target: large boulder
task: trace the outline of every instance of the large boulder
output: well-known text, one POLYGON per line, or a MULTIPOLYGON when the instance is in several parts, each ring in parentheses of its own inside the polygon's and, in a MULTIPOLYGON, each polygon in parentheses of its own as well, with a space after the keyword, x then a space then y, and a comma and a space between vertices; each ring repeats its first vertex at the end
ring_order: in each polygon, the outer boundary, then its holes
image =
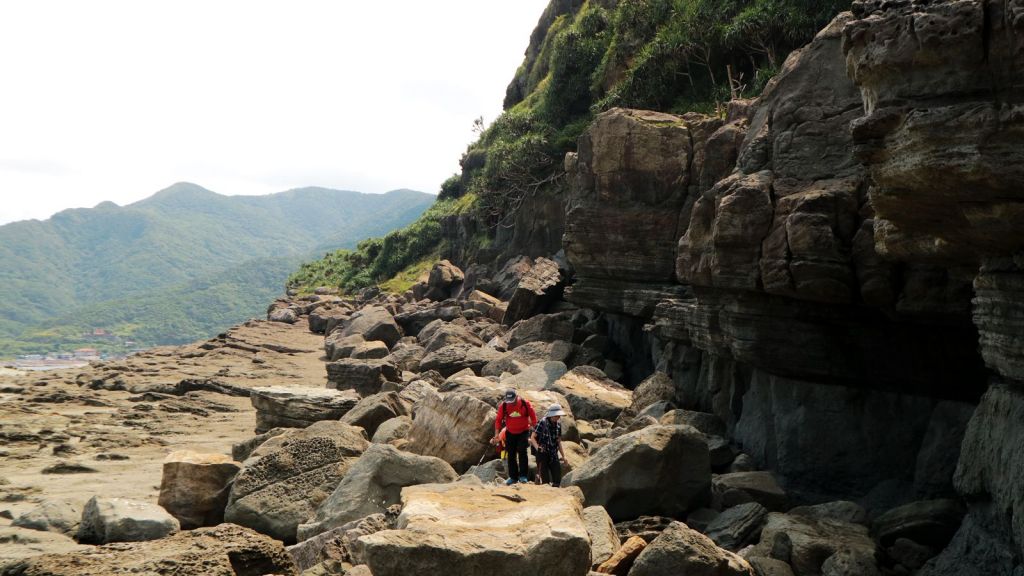
POLYGON ((965 507, 959 501, 948 499, 915 502, 892 509, 875 519, 872 525, 872 531, 883 546, 892 546, 898 538, 907 538, 918 543, 941 549, 946 546, 960 527, 966 512, 965 507))
POLYGON ((367 341, 379 340, 385 342, 389 348, 395 345, 403 335, 401 329, 390 312, 382 306, 367 306, 352 314, 349 320, 342 324, 339 336, 343 337, 354 335, 362 336, 367 341))
POLYGON ((231 524, 222 524, 214 527, 181 532, 160 540, 89 548, 66 554, 45 554, 14 563, 5 569, 4 574, 23 576, 94 576, 98 575, 125 576, 173 574, 177 576, 243 575, 274 574, 285 576, 298 576, 295 566, 281 543, 251 530, 231 524))
POLYGON ((82 515, 82 504, 65 500, 47 499, 34 508, 20 515, 11 522, 12 526, 40 531, 53 532, 69 536, 73 536, 77 533, 82 515))
POLYGON ((407 416, 410 412, 409 407, 397 392, 383 392, 362 398, 353 408, 342 417, 340 421, 355 426, 365 429, 366 436, 372 438, 381 424, 399 416, 407 416))
POLYGON ((173 452, 166 457, 163 464, 160 492, 158 503, 179 521, 182 529, 192 529, 204 526, 213 526, 222 523, 230 491, 230 484, 240 469, 239 465, 228 456, 220 454, 203 454, 185 450, 173 452))
POLYGON ((462 270, 447 260, 442 260, 434 264, 430 271, 427 283, 427 290, 425 297, 431 300, 440 301, 447 299, 459 291, 464 279, 464 274, 462 270))
POLYGON ((376 430, 371 438, 371 443, 378 444, 393 444, 406 438, 412 426, 412 418, 408 416, 402 415, 383 422, 376 430))
POLYGON ((225 513, 225 521, 243 525, 288 543, 295 543, 297 526, 307 520, 336 487, 348 469, 369 445, 362 429, 335 421, 320 421, 302 430, 298 429, 269 439, 254 451, 235 479, 225 513))
POLYGON ((632 395, 630 391, 607 377, 601 370, 588 366, 582 366, 573 369, 551 385, 550 389, 565 396, 576 418, 583 420, 592 420, 601 419, 614 421, 622 411, 632 403, 632 395))
POLYGON ((643 515, 683 516, 687 510, 706 503, 710 498, 711 474, 707 444, 700 433, 689 427, 655 425, 620 436, 602 447, 586 462, 563 479, 563 485, 580 487, 585 495, 587 505, 603 505, 614 520, 631 519, 643 515))
POLYGON ((564 287, 564 278, 558 264, 552 260, 545 258, 537 258, 529 270, 520 279, 509 301, 503 318, 502 323, 510 326, 521 320, 542 312, 553 302, 561 297, 564 287))
POLYGON ((302 387, 258 387, 251 390, 251 402, 256 411, 256 433, 261 434, 275 427, 304 428, 317 421, 324 420, 337 420, 352 408, 360 398, 355 392, 348 390, 342 391, 324 388, 302 387))
POLYGON ((496 411, 492 406, 469 394, 454 392, 424 398, 418 405, 405 449, 412 453, 439 458, 447 462, 458 472, 464 472, 487 456, 494 454, 494 447, 488 443, 493 436, 496 411))
POLYGON ((314 517, 298 528, 298 540, 302 540, 372 514, 385 512, 391 505, 399 504, 402 488, 413 485, 452 482, 458 477, 452 466, 438 458, 401 452, 390 445, 373 444, 348 471, 345 477, 331 495, 318 509, 314 517))
POLYGON ((715 476, 713 480, 713 489, 716 500, 726 506, 737 503, 754 501, 759 503, 771 511, 781 511, 786 507, 787 497, 785 492, 778 484, 771 472, 765 471, 750 471, 729 473, 715 476))
POLYGON ((796 576, 817 576, 821 574, 822 566, 831 556, 842 550, 850 551, 862 556, 873 557, 877 554, 875 542, 871 539, 865 526, 829 519, 819 519, 806 516, 789 515, 773 512, 767 515, 759 543, 749 555, 771 557, 785 561, 791 565, 796 576))
POLYGON ((764 506, 755 502, 751 502, 727 509, 713 519, 702 532, 708 536, 718 546, 734 552, 738 551, 746 545, 759 540, 761 528, 768 511, 764 506))
POLYGON ((84 506, 76 540, 84 544, 104 544, 116 542, 134 542, 159 539, 179 531, 180 526, 178 521, 160 506, 151 503, 119 498, 102 498, 94 495, 84 506))
POLYGON ((605 509, 600 506, 589 506, 582 511, 587 531, 591 541, 591 561, 592 567, 597 567, 612 557, 621 547, 621 543, 613 522, 605 509))
POLYGON ((572 341, 575 331, 575 327, 570 319, 563 314, 540 314, 517 322, 507 334, 508 348, 514 349, 522 345, 532 342, 572 341))
POLYGON ((719 547, 709 538, 679 522, 673 522, 652 542, 639 554, 628 576, 661 576, 671 574, 684 574, 688 576, 755 576, 753 569, 744 559, 719 547))
POLYGON ((468 368, 479 375, 485 365, 502 357, 502 353, 492 348, 475 346, 467 343, 461 343, 444 347, 426 354, 419 363, 421 371, 435 370, 445 377, 450 376, 468 368))
POLYGON ((337 528, 332 529, 288 547, 288 552, 292 557, 298 569, 303 573, 319 565, 320 572, 311 571, 311 574, 323 574, 340 573, 348 576, 352 572, 344 572, 344 564, 354 565, 363 563, 362 547, 358 542, 358 538, 386 529, 393 529, 398 513, 395 506, 387 512, 375 514, 353 521, 337 528))
POLYGON ((367 396, 378 393, 385 382, 397 382, 401 380, 401 375, 396 366, 389 359, 369 359, 369 360, 346 358, 327 364, 328 388, 342 390, 353 390, 360 396, 367 396))
POLYGON ((583 507, 578 492, 530 485, 511 487, 484 486, 467 482, 414 486, 402 490, 403 508, 395 530, 382 531, 362 538, 367 564, 375 576, 397 576, 411 574, 444 574, 452 576, 551 574, 570 576, 585 576, 590 568, 590 541, 582 516, 583 507))

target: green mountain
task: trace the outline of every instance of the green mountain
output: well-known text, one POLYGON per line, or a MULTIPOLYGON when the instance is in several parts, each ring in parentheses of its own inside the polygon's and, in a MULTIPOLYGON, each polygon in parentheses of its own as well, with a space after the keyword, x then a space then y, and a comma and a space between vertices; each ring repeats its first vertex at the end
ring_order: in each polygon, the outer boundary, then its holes
POLYGON ((263 314, 267 302, 282 291, 288 272, 301 261, 329 250, 352 247, 363 237, 381 235, 414 221, 434 200, 434 195, 408 190, 372 194, 316 188, 303 188, 266 196, 223 196, 190 183, 178 183, 144 200, 122 207, 107 201, 91 209, 66 210, 45 221, 31 220, 0 226, 0 332, 0 358, 20 353, 52 351, 86 341, 81 335, 98 327, 144 346, 184 342, 211 335, 235 322, 263 314))

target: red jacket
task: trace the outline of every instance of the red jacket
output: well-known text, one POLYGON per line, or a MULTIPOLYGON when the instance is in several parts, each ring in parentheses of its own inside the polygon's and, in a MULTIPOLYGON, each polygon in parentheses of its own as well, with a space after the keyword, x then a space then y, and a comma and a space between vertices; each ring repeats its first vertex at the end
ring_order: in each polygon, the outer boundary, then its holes
POLYGON ((503 426, 506 427, 508 432, 514 434, 521 434, 537 424, 537 419, 536 414, 530 402, 520 396, 516 401, 510 404, 503 402, 499 405, 497 415, 495 422, 495 431, 500 431, 503 426))

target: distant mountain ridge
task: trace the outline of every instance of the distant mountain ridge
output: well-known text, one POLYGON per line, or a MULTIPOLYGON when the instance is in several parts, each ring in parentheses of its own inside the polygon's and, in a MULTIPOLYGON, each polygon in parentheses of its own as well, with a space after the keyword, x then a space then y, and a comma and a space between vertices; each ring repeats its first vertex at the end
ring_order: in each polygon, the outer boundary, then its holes
MULTIPOLYGON (((202 278, 215 285, 219 274, 232 269, 235 280, 257 281, 248 293, 224 286, 221 291, 238 293, 228 308, 235 310, 234 322, 259 313, 268 295, 281 292, 289 267, 327 250, 350 247, 363 238, 381 235, 415 220, 434 200, 434 195, 403 189, 379 195, 311 187, 262 196, 224 196, 194 184, 182 182, 171 186, 143 200, 123 206, 104 201, 95 207, 65 210, 44 221, 30 220, 0 225, 0 358, 16 353, 45 351, 58 340, 67 340, 75 330, 98 326, 95 312, 116 301, 120 309, 147 301, 150 311, 154 302, 165 301, 163 313, 223 319, 224 310, 195 310, 195 303, 180 311, 166 297, 187 298, 186 286, 202 278), (248 262, 258 259, 276 274, 238 274, 248 262), (78 317, 89 319, 89 326, 69 326, 78 317), (258 305, 246 315, 237 315, 250 308, 258 297, 258 305)), ((204 336, 203 330, 218 330, 209 322, 195 321, 189 334, 168 333, 143 344, 157 344, 190 341, 204 336)), ((130 311, 118 314, 132 328, 145 322, 144 317, 129 321, 130 311)), ((145 332, 152 338, 160 333, 149 326, 145 332)))

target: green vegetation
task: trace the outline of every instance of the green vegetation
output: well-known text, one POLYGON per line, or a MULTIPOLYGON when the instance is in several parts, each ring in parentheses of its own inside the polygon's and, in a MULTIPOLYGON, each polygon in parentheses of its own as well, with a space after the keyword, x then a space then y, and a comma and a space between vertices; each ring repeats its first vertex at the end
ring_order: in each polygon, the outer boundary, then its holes
POLYGON ((433 255, 471 251, 489 240, 486 233, 473 238, 470 246, 444 246, 440 223, 447 214, 472 213, 485 230, 509 224, 526 196, 563 187, 563 160, 596 114, 617 106, 683 113, 690 111, 721 114, 728 99, 758 95, 792 50, 807 43, 828 21, 851 3, 845 0, 552 0, 532 35, 524 63, 519 67, 506 93, 505 112, 480 134, 461 158, 462 172, 442 183, 438 203, 409 228, 395 232, 384 238, 364 241, 354 251, 328 254, 323 260, 307 264, 288 280, 294 286, 309 288, 323 284, 353 291, 376 283, 395 288, 407 285, 408 273, 433 255), (404 269, 404 281, 387 281, 404 269), (456 198, 465 203, 456 210, 452 206, 456 198))
POLYGON ((465 213, 473 206, 475 198, 470 194, 457 198, 439 199, 414 222, 406 227, 392 232, 381 238, 370 238, 359 243, 354 250, 338 250, 326 254, 322 259, 304 264, 287 279, 288 286, 301 291, 310 291, 319 286, 337 287, 350 292, 388 280, 414 264, 437 252, 442 240, 442 223, 445 218, 465 213))
POLYGON ((209 336, 247 318, 264 314, 267 303, 282 292, 288 273, 311 254, 341 247, 352 247, 358 239, 383 233, 412 221, 428 207, 435 196, 411 191, 396 191, 382 195, 309 188, 268 196, 221 196, 191 184, 179 184, 137 203, 122 208, 107 202, 93 209, 66 210, 45 221, 26 221, 0 226, 0 328, 0 358, 86 346, 109 351, 128 339, 140 346, 181 343, 209 336), (98 327, 115 337, 84 337, 98 327))

